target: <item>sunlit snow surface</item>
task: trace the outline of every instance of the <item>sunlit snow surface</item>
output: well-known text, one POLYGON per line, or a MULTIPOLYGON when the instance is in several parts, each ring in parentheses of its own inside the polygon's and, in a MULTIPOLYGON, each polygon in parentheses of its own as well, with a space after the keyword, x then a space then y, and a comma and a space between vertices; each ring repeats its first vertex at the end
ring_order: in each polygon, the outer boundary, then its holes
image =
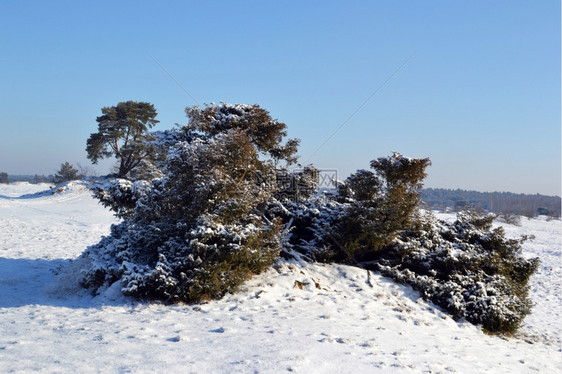
POLYGON ((55 194, 45 185, 0 185, 0 372, 94 372, 113 373, 144 372, 221 373, 244 372, 276 373, 290 371, 305 373, 326 372, 359 373, 385 372, 480 373, 559 372, 562 368, 561 335, 561 222, 542 219, 522 220, 522 227, 504 225, 508 236, 517 237, 523 234, 534 234, 537 239, 524 245, 524 255, 541 257, 542 263, 538 273, 531 281, 532 295, 536 305, 532 315, 527 318, 520 337, 508 339, 485 335, 472 324, 455 322, 430 304, 422 301, 414 291, 375 274, 347 266, 290 263, 282 262, 273 269, 250 280, 240 293, 206 304, 169 306, 138 302, 121 296, 118 284, 94 298, 78 287, 72 274, 60 279, 54 272, 108 232, 115 218, 95 201, 83 185, 73 184, 55 194))

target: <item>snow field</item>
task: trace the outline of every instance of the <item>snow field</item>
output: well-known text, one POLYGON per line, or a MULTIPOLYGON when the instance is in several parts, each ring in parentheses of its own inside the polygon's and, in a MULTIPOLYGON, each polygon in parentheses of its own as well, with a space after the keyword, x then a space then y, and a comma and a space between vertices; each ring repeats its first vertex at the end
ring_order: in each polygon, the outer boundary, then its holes
POLYGON ((73 277, 57 278, 54 272, 107 233, 115 218, 94 200, 83 186, 75 185, 57 194, 40 194, 21 198, 17 196, 39 192, 47 186, 20 185, 0 185, 0 347, 0 372, 85 372, 123 373, 174 372, 212 373, 251 372, 267 373, 288 372, 316 373, 339 372, 472 373, 557 372, 562 370, 560 336, 561 221, 523 220, 522 227, 505 225, 508 236, 515 237, 525 233, 534 234, 537 239, 524 245, 525 254, 540 256, 543 262, 531 285, 535 307, 522 329, 521 339, 487 336, 470 323, 456 322, 431 304, 421 300, 415 291, 371 272, 347 266, 283 262, 247 282, 239 292, 217 301, 194 305, 166 305, 138 302, 122 296, 116 284, 95 297, 73 284, 73 277))

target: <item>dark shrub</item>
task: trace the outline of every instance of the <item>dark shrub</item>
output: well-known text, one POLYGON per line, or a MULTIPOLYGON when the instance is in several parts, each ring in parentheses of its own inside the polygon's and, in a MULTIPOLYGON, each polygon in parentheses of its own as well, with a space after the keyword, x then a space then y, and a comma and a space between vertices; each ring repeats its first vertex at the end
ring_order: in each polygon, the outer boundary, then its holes
POLYGON ((370 265, 384 274, 404 283, 409 284, 421 292, 424 297, 443 308, 456 318, 463 318, 482 327, 491 332, 514 332, 530 310, 532 304, 528 297, 528 279, 536 271, 539 262, 538 258, 527 260, 521 256, 521 240, 506 239, 502 228, 491 230, 489 217, 476 218, 474 213, 460 213, 456 222, 451 223, 425 218, 424 230, 402 232, 399 238, 384 250, 384 255, 374 264, 370 265))
POLYGON ((191 122, 185 127, 152 139, 164 139, 166 144, 152 144, 153 148, 167 153, 166 161, 161 161, 163 177, 150 182, 118 180, 97 188, 96 195, 104 205, 109 207, 126 220, 112 228, 112 233, 84 252, 81 261, 90 265, 82 276, 82 285, 95 291, 100 287, 120 281, 124 293, 131 296, 175 302, 180 301, 190 302, 221 297, 227 292, 232 292, 248 278, 271 265, 279 255, 282 240, 285 234, 278 219, 265 217, 263 209, 276 191, 276 166, 280 161, 292 162, 298 141, 292 140, 285 145, 280 144, 285 132, 285 125, 272 119, 267 112, 256 106, 220 104, 186 110, 191 122))

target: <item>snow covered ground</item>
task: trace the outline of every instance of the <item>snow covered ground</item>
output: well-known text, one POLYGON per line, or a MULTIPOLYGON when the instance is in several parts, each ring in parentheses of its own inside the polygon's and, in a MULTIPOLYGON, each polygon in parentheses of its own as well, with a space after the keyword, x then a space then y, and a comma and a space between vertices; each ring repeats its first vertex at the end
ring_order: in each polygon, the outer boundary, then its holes
POLYGON ((116 221, 109 211, 98 205, 84 186, 74 185, 56 194, 51 194, 48 185, 0 185, 0 372, 73 372, 134 373, 153 372, 212 373, 253 372, 266 373, 291 371, 306 373, 338 372, 353 373, 392 372, 421 373, 523 373, 530 372, 553 373, 562 371, 561 323, 561 274, 562 225, 559 220, 523 219, 521 227, 505 225, 508 235, 534 234, 537 239, 524 245, 525 255, 542 257, 542 264, 531 285, 535 306, 533 314, 528 317, 519 338, 504 338, 486 335, 473 325, 454 321, 430 304, 421 300, 416 292, 373 273, 347 266, 280 262, 275 268, 250 280, 241 292, 207 304, 170 306, 139 302, 123 297, 115 286, 94 298, 72 283, 72 276, 61 280, 53 272, 109 232, 109 224, 116 221))

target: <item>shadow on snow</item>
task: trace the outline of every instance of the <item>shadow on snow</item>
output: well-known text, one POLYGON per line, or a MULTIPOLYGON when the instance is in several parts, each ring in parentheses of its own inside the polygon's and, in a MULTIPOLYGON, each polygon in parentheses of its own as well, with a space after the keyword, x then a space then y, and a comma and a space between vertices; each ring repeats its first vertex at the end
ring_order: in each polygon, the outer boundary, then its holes
POLYGON ((0 199, 11 200, 17 200, 28 199, 39 198, 53 195, 53 191, 52 189, 50 190, 46 190, 34 193, 26 194, 18 196, 14 196, 0 195, 0 199))
POLYGON ((121 295, 114 297, 109 297, 103 294, 95 297, 90 294, 88 290, 82 288, 77 284, 70 284, 73 282, 65 282, 57 276, 57 271, 69 263, 70 259, 30 259, 20 258, 16 259, 0 257, 0 308, 14 308, 32 305, 38 305, 73 308, 100 308, 104 306, 137 304, 141 302, 126 298, 121 295))

